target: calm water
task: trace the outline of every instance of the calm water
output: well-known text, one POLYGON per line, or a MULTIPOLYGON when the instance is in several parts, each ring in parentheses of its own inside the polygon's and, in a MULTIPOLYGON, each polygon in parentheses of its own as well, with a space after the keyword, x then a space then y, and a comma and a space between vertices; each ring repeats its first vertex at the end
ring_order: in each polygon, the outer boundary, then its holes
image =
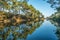
POLYGON ((38 28, 31 34, 30 34, 27 36, 27 40, 57 40, 57 38, 56 34, 55 34, 57 29, 55 25, 54 27, 53 23, 52 25, 51 22, 45 20, 42 25, 38 28))
POLYGON ((23 23, 17 26, 4 27, 4 28, 0 30, 0 40, 6 40, 4 39, 9 40, 58 40, 58 37, 56 33, 57 31, 57 27, 53 25, 55 24, 52 24, 55 22, 44 20, 44 21, 36 22, 31 22, 23 23))

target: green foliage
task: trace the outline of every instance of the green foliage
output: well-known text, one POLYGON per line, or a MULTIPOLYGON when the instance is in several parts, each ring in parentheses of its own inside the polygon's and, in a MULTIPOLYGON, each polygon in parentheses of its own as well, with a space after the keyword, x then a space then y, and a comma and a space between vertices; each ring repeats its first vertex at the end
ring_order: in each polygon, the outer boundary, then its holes
POLYGON ((47 3, 51 4, 51 7, 57 9, 55 10, 60 11, 60 0, 47 0, 47 3))
POLYGON ((40 15, 42 14, 37 10, 31 5, 30 6, 27 2, 29 1, 27 0, 19 0, 21 1, 15 0, 0 0, 0 4, 2 7, 1 8, 5 9, 2 11, 8 10, 9 13, 19 14, 17 13, 22 14, 23 12, 23 16, 24 15, 28 18, 36 19, 37 18, 41 18, 39 17, 44 15, 40 15))

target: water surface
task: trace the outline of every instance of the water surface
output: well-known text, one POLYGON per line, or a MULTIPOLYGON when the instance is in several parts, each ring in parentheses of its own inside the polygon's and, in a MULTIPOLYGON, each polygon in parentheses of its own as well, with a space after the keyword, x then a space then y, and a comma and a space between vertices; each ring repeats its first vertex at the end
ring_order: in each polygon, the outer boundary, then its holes
MULTIPOLYGON (((0 29, 0 40, 6 40, 4 39, 9 40, 58 40, 58 37, 56 33, 57 31, 57 26, 54 25, 54 22, 45 20, 44 21, 36 22, 33 21, 20 24, 21 25, 13 26, 7 26, 2 29, 0 29)), ((59 35, 59 37, 60 37, 60 36, 59 35)))
POLYGON ((57 38, 56 34, 55 34, 57 29, 55 25, 54 27, 53 23, 52 25, 50 21, 47 21, 45 20, 42 25, 38 28, 31 34, 28 35, 27 40, 57 40, 57 38))

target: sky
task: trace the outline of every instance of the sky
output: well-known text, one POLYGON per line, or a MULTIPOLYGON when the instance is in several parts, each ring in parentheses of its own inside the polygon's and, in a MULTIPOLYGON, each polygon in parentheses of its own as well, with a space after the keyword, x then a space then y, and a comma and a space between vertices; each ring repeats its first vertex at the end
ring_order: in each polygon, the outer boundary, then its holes
POLYGON ((53 12, 57 12, 52 8, 51 9, 50 4, 45 1, 41 0, 29 0, 28 3, 29 5, 33 5, 33 7, 40 11, 44 16, 45 17, 47 17, 53 14, 55 13, 53 12))

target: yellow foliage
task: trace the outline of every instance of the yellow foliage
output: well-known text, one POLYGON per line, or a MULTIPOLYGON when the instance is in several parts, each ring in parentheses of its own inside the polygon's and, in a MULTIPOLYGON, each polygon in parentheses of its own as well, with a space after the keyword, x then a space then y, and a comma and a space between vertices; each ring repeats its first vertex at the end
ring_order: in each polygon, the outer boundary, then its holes
POLYGON ((18 0, 11 0, 12 2, 16 2, 18 0))
POLYGON ((2 11, 0 11, 0 15, 3 14, 1 15, 6 14, 2 11))

